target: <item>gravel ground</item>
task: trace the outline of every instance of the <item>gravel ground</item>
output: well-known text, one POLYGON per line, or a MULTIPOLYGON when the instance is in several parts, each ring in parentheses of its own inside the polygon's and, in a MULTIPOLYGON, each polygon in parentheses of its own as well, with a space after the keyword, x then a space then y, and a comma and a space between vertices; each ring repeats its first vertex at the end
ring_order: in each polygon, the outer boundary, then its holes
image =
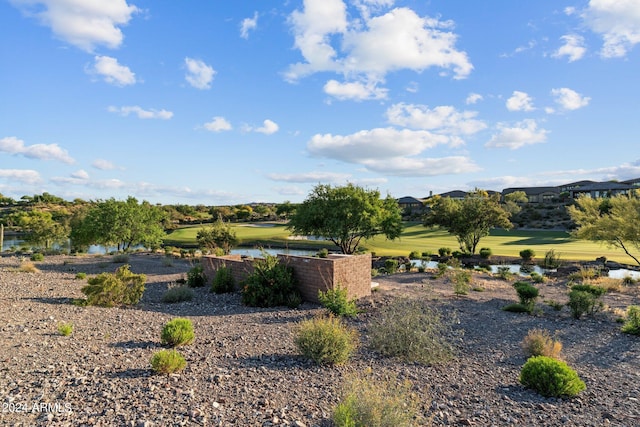
MULTIPOLYGON (((405 273, 379 279, 379 290, 358 304, 365 312, 349 324, 360 331, 361 345, 352 361, 341 367, 318 367, 299 356, 294 345, 292 329, 299 321, 323 311, 317 305, 303 304, 299 309, 259 309, 243 307, 238 294, 217 295, 198 287, 194 301, 174 304, 161 303, 162 294, 188 271, 192 264, 178 258, 169 263, 160 255, 143 253, 130 256, 131 271, 148 275, 146 291, 140 304, 132 308, 77 307, 69 302, 84 295, 79 291, 86 281, 75 278, 77 272, 96 273, 117 269, 109 256, 83 257, 48 257, 36 264, 40 273, 17 272, 21 259, 14 256, 0 257, 0 425, 192 426, 331 426, 330 415, 339 398, 344 376, 371 368, 375 375, 409 379, 422 402, 420 410, 432 425, 520 426, 640 426, 640 338, 620 333, 612 310, 640 302, 636 289, 606 294, 607 311, 576 322, 565 308, 557 312, 541 302, 539 316, 511 314, 499 309, 517 298, 510 284, 484 274, 474 274, 474 284, 486 290, 455 298, 446 279, 433 279, 429 273, 405 273), (382 358, 367 348, 367 322, 382 307, 400 295, 419 298, 458 318, 457 357, 444 365, 424 366, 382 358), (571 400, 544 398, 518 384, 519 370, 526 360, 519 343, 532 327, 557 331, 564 346, 564 358, 586 382, 587 390, 571 400), (184 371, 169 376, 152 374, 149 357, 162 347, 159 335, 165 322, 178 316, 192 319, 196 332, 195 342, 179 349, 189 363, 184 371), (73 334, 65 338, 56 331, 59 322, 73 322, 73 334)), ((556 279, 540 286, 542 300, 566 301, 566 281, 556 279)))

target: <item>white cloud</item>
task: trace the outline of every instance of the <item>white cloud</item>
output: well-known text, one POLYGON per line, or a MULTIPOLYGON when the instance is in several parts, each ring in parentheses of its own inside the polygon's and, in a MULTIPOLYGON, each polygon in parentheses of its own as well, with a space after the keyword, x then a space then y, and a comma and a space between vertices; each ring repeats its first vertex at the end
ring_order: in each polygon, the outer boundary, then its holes
POLYGON ((558 88, 556 89, 552 89, 551 93, 555 98, 555 102, 561 106, 565 110, 575 110, 586 106, 589 104, 591 97, 585 97, 571 89, 567 88, 558 88))
POLYGON ((354 100, 358 101, 362 100, 379 99, 387 99, 388 89, 377 87, 375 83, 349 82, 341 83, 332 79, 327 82, 324 87, 324 92, 340 100, 354 100))
POLYGON ((77 171, 72 173, 71 176, 74 178, 83 180, 87 180, 89 179, 89 175, 85 170, 81 169, 77 171))
POLYGON ((138 118, 143 119, 158 119, 167 120, 173 118, 173 112, 164 109, 160 110, 150 109, 151 110, 146 110, 138 106, 123 106, 121 107, 109 106, 107 111, 119 114, 123 116, 127 116, 130 114, 135 114, 138 118))
POLYGON ((600 52, 601 56, 605 58, 624 57, 636 44, 640 43, 640 0, 590 0, 587 9, 583 12, 582 16, 586 23, 592 31, 601 35, 603 39, 604 43, 600 52))
POLYGON ((466 104, 469 105, 475 104, 478 102, 483 100, 483 96, 479 94, 475 93, 470 93, 467 97, 465 101, 466 104))
POLYGON ((213 78, 216 72, 212 67, 200 60, 194 59, 187 57, 185 60, 185 64, 187 68, 187 72, 185 78, 192 87, 199 89, 210 89, 213 78))
POLYGON ((136 79, 135 74, 126 66, 120 65, 117 59, 109 56, 95 56, 93 68, 89 69, 88 72, 102 76, 106 82, 117 86, 121 86, 132 85, 136 83, 136 79))
POLYGON ((395 125, 417 129, 431 130, 440 133, 452 135, 470 135, 479 132, 487 127, 485 123, 479 120, 475 119, 477 112, 471 111, 458 112, 453 106, 440 106, 430 109, 426 106, 422 105, 418 105, 399 103, 391 106, 387 109, 386 114, 388 121, 395 125))
POLYGON ((110 161, 102 159, 97 159, 92 163, 92 167, 93 167, 100 170, 113 170, 118 168, 110 161))
POLYGON ((36 144, 28 146, 21 140, 15 137, 5 137, 0 140, 0 152, 5 152, 14 155, 21 155, 28 158, 43 160, 56 160, 64 163, 71 164, 75 162, 73 158, 69 156, 68 152, 56 144, 36 144))
POLYGON ((210 131, 215 132, 227 131, 232 129, 232 124, 224 118, 219 116, 215 116, 211 121, 204 124, 204 128, 210 131))
POLYGON ((254 30, 257 28, 258 14, 257 12, 254 12, 253 18, 246 18, 241 22, 240 29, 240 36, 245 39, 248 39, 249 33, 250 30, 254 30))
POLYGON ((270 180, 295 183, 337 183, 346 182, 351 176, 350 174, 329 172, 323 172, 311 171, 304 173, 293 173, 287 174, 275 173, 267 174, 267 176, 270 180))
MULTIPOLYGON (((452 70, 454 79, 466 78, 473 68, 466 53, 455 48, 457 36, 448 30, 453 26, 452 21, 441 21, 435 18, 420 17, 410 8, 395 8, 383 14, 370 16, 375 12, 393 5, 392 1, 383 0, 373 1, 360 0, 356 3, 361 15, 349 21, 344 0, 306 0, 302 11, 296 10, 289 17, 295 37, 295 45, 305 60, 290 66, 285 76, 288 80, 293 81, 317 72, 333 72, 347 76, 344 83, 331 82, 328 93, 348 98, 362 99, 363 89, 375 88, 377 83, 383 82, 386 74, 395 70, 408 69, 419 72, 432 67, 444 70, 452 70), (346 85, 355 81, 359 82, 352 86, 346 85), (344 96, 354 92, 355 96, 344 96)), ((367 99, 378 99, 370 93, 367 99)))
POLYGON ((15 5, 22 9, 26 14, 37 17, 43 25, 50 27, 54 34, 59 38, 88 52, 92 52, 96 46, 102 45, 112 49, 118 48, 124 39, 120 27, 126 25, 130 20, 133 14, 140 10, 135 6, 127 4, 126 0, 34 0, 9 0, 15 5))
POLYGON ((489 142, 485 144, 486 147, 509 148, 513 150, 528 145, 545 142, 548 131, 544 129, 539 129, 535 120, 528 119, 517 123, 513 126, 503 123, 498 123, 497 128, 499 132, 493 135, 489 142))
POLYGON ((263 121, 263 126, 255 129, 255 132, 262 133, 268 135, 275 133, 279 130, 279 126, 274 122, 271 120, 267 119, 263 121))
POLYGON ((30 184, 35 184, 41 181, 40 175, 37 171, 33 170, 6 169, 0 169, 0 178, 5 179, 11 181, 15 181, 30 184))
POLYGON ((511 97, 506 101, 506 106, 509 111, 530 111, 534 110, 532 103, 533 100, 527 93, 519 91, 514 91, 511 97))
POLYGON ((584 56, 586 52, 586 48, 584 46, 584 40, 583 36, 572 34, 561 36, 561 39, 564 43, 559 49, 552 54, 552 56, 558 58, 567 57, 569 62, 573 62, 580 59, 584 56))
POLYGON ((469 173, 481 170, 469 157, 457 156, 451 157, 437 158, 413 158, 401 157, 384 160, 369 160, 363 163, 368 169, 375 172, 398 176, 413 177, 418 177, 469 173))

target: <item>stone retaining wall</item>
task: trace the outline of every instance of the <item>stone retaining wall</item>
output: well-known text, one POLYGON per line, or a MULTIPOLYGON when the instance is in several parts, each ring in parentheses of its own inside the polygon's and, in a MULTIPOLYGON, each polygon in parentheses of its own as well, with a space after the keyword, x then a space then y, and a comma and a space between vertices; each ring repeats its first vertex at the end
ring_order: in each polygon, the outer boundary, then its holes
MULTIPOLYGON (((318 302, 318 290, 325 291, 339 286, 346 289, 349 298, 359 298, 371 295, 371 254, 355 255, 330 255, 326 258, 278 254, 277 256, 280 261, 292 267, 301 295, 305 301, 318 302)), ((219 267, 223 265, 230 269, 237 284, 241 283, 247 276, 253 272, 253 258, 243 258, 239 255, 228 255, 226 256, 203 256, 202 261, 204 272, 211 281, 219 267)))

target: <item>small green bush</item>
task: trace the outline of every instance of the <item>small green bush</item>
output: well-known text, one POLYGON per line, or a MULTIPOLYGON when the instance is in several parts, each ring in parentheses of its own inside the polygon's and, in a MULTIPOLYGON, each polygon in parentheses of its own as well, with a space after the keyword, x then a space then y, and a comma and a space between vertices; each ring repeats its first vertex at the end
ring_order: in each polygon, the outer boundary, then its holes
POLYGON ((329 310, 333 314, 338 316, 357 317, 358 311, 355 300, 348 300, 348 293, 347 289, 343 288, 338 285, 333 289, 328 289, 326 292, 318 291, 318 298, 322 306, 329 310))
POLYGON ((418 409, 421 400, 411 390, 412 385, 408 380, 402 381, 396 378, 384 379, 377 379, 369 375, 359 375, 347 379, 340 402, 333 411, 332 420, 337 427, 408 427, 417 425, 418 409))
POLYGON ((43 261, 44 259, 44 254, 36 252, 31 255, 30 260, 36 262, 43 261))
POLYGON ((373 317, 368 326, 371 348, 383 356, 397 357, 406 362, 416 362, 424 364, 440 363, 450 359, 453 355, 453 346, 449 343, 447 335, 451 332, 453 319, 445 319, 440 312, 429 307, 425 301, 401 298, 382 308, 377 316, 373 317))
POLYGON ((409 259, 413 260, 420 259, 421 257, 421 255, 420 251, 416 250, 412 250, 409 255, 409 259))
POLYGON ((532 249, 524 249, 519 252, 519 254, 523 261, 531 261, 535 256, 536 255, 534 250, 532 249))
POLYGON ((452 278, 454 286, 454 293, 457 295, 467 295, 469 291, 472 277, 471 272, 467 270, 456 269, 453 274, 452 278))
POLYGON ((253 273, 246 278, 242 289, 242 300, 244 304, 249 306, 264 307, 284 306, 297 307, 302 301, 301 297, 297 289, 297 285, 293 275, 293 271, 291 267, 280 263, 277 257, 263 253, 264 258, 255 260, 253 273))
POLYGON ((562 263, 560 257, 560 255, 555 253, 556 252, 552 249, 545 253, 545 258, 540 264, 542 268, 549 269, 555 269, 559 267, 562 263))
POLYGON ((175 303, 187 301, 191 301, 194 296, 194 292, 190 287, 186 286, 178 286, 169 289, 165 292, 161 300, 166 303, 175 303))
POLYGON ((427 259, 431 259, 432 255, 432 252, 430 251, 423 251, 421 255, 422 255, 422 258, 427 259))
POLYGON ((546 397, 571 397, 576 395, 586 389, 586 385, 580 378, 577 373, 564 362, 547 356, 534 356, 529 358, 521 370, 520 377, 520 381, 523 385, 536 391, 540 394, 546 397))
POLYGON ((317 252, 317 256, 320 258, 327 258, 329 253, 328 249, 326 248, 322 248, 317 252))
POLYGON ((539 283, 538 284, 546 282, 545 281, 545 277, 539 273, 535 272, 531 272, 530 275, 531 280, 535 283, 539 283))
POLYGON ((386 269, 387 274, 394 274, 397 272, 398 268, 398 260, 389 258, 385 260, 384 265, 385 271, 386 269))
POLYGON ((572 290, 582 291, 590 293, 596 297, 597 298, 603 296, 606 292, 607 291, 604 287, 596 285, 586 284, 576 284, 571 287, 571 291, 572 290))
POLYGON ((78 272, 77 274, 76 272, 75 278, 78 279, 82 280, 86 279, 87 275, 86 273, 82 272, 78 272))
POLYGON ((118 254, 114 256, 113 255, 112 262, 114 263, 125 264, 129 262, 129 256, 125 254, 118 254))
POLYGON ((329 315, 330 316, 318 317, 302 321, 297 327, 295 343, 302 355, 314 361, 320 365, 337 365, 345 363, 350 357, 356 348, 358 338, 356 332, 347 328, 340 318, 329 315))
POLYGON ((63 336, 70 336, 72 333, 74 328, 72 323, 68 322, 66 323, 60 323, 57 327, 58 332, 63 336))
POLYGON ((569 293, 569 301, 567 304, 571 311, 573 318, 578 319, 586 314, 593 314, 602 307, 602 303, 599 298, 606 292, 606 289, 600 286, 585 284, 579 284, 571 287, 571 291, 569 293))
POLYGON ((626 319, 621 329, 622 332, 635 335, 640 335, 640 306, 636 306, 632 305, 627 308, 626 319))
POLYGON ((191 287, 204 287, 207 281, 207 278, 204 272, 204 269, 202 265, 198 263, 191 268, 187 273, 187 285, 191 287))
POLYGON ((438 253, 440 257, 443 257, 451 255, 451 248, 446 247, 442 247, 438 249, 438 253))
POLYGON ((489 259, 492 254, 492 252, 490 248, 481 248, 479 252, 480 257, 484 259, 489 259))
POLYGON ((511 271, 510 267, 506 266, 498 266, 497 269, 497 276, 504 280, 510 280, 513 276, 514 275, 511 271))
POLYGON ((211 286, 211 291, 218 294, 233 292, 235 289, 235 280, 232 274, 232 270, 225 265, 221 265, 217 270, 211 286))
POLYGON ((539 290, 534 286, 527 282, 517 282, 513 285, 518 295, 520 304, 524 306, 529 308, 529 312, 533 311, 534 305, 535 307, 535 302, 539 294, 539 290))
POLYGON ((165 324, 162 330, 161 337, 162 343, 173 347, 177 347, 182 345, 186 345, 192 342, 195 336, 192 321, 185 318, 175 318, 165 324))
POLYGON ((177 351, 172 349, 170 350, 160 350, 153 355, 150 361, 151 367, 154 372, 165 374, 170 374, 181 370, 186 367, 186 361, 182 355, 177 351))
POLYGON ((437 278, 442 277, 447 273, 449 269, 449 265, 445 263, 439 262, 437 265, 437 271, 436 276, 437 278))
POLYGON ((85 304, 106 307, 111 307, 119 305, 134 305, 139 302, 144 292, 146 280, 146 275, 142 274, 135 274, 130 271, 128 263, 117 269, 115 273, 102 273, 87 280, 88 284, 80 290, 87 296, 85 304))

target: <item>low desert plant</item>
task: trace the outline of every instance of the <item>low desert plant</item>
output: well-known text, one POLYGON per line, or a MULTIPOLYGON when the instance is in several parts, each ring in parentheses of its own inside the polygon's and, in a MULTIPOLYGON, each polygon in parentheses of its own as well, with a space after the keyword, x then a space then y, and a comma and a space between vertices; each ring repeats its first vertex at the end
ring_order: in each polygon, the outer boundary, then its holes
POLYGON ((44 254, 42 253, 36 252, 31 255, 30 260, 36 262, 43 261, 44 259, 44 254))
POLYGON ((114 263, 125 264, 129 262, 129 256, 126 254, 118 254, 113 256, 112 261, 114 263))
POLYGON ((454 293, 457 295, 467 295, 469 291, 470 287, 471 281, 472 276, 470 271, 460 269, 456 269, 453 274, 452 279, 454 286, 454 293))
POLYGON ((319 258, 327 258, 329 253, 328 249, 326 248, 320 248, 322 249, 318 250, 317 255, 319 258))
POLYGON ((204 269, 202 265, 198 263, 191 268, 187 273, 187 285, 193 287, 200 287, 205 286, 206 282, 207 282, 207 278, 204 272, 204 269))
POLYGON ((586 386, 575 371, 564 362, 550 357, 542 356, 534 356, 529 358, 521 370, 520 377, 520 381, 523 385, 536 391, 540 394, 546 397, 572 397, 585 390, 586 386))
POLYGON ((338 285, 333 289, 328 289, 326 292, 318 291, 318 298, 322 306, 335 315, 339 316, 356 317, 358 313, 358 311, 355 300, 348 300, 348 290, 338 285))
POLYGON ((302 302, 291 267, 279 262, 278 258, 265 252, 262 259, 256 259, 254 263, 254 271, 245 279, 242 291, 242 300, 244 304, 249 306, 266 307, 283 306, 296 307, 302 302))
POLYGON ((573 318, 578 319, 585 314, 592 314, 599 310, 602 306, 602 303, 599 298, 606 293, 606 289, 602 287, 588 284, 579 284, 571 287, 569 294, 569 301, 567 304, 571 311, 573 318))
POLYGON ((523 261, 528 262, 532 260, 535 256, 536 255, 534 250, 532 249, 524 249, 519 252, 519 254, 523 261))
POLYGON ((72 333, 74 328, 72 323, 68 322, 64 322, 59 324, 58 323, 57 329, 61 336, 70 336, 72 333))
POLYGON ((190 287, 186 286, 177 286, 168 289, 164 294, 161 300, 166 303, 175 303, 187 301, 191 301, 194 296, 194 292, 190 287))
POLYGON ((481 248, 479 252, 480 257, 484 259, 489 259, 492 254, 492 252, 490 248, 481 248))
POLYGON ((578 271, 569 274, 568 279, 571 281, 580 281, 591 280, 596 278, 600 276, 600 270, 596 268, 590 267, 581 267, 578 271))
POLYGON ((170 374, 181 370, 186 367, 186 361, 182 355, 176 350, 172 349, 170 350, 160 350, 153 355, 150 361, 151 367, 154 372, 165 374, 170 374))
POLYGON ((82 280, 86 279, 87 275, 86 273, 82 272, 77 272, 75 276, 76 279, 82 280))
POLYGON ((557 359, 561 359, 562 344, 559 339, 551 336, 550 332, 544 329, 530 329, 521 344, 526 356, 528 357, 535 356, 545 356, 557 359))
POLYGON ((438 311, 428 306, 425 301, 410 299, 397 299, 389 305, 382 308, 377 316, 373 317, 368 326, 371 348, 383 356, 397 357, 406 362, 416 362, 424 364, 440 363, 450 359, 453 355, 453 348, 448 336, 452 330, 453 318, 446 318, 438 311))
POLYGON ((407 380, 402 381, 396 378, 378 379, 367 373, 348 377, 343 388, 341 401, 333 411, 332 420, 337 427, 406 427, 418 425, 418 409, 421 399, 411 390, 412 384, 407 380))
POLYGON ((510 267, 508 266, 498 266, 497 269, 497 276, 501 278, 503 280, 510 280, 514 275, 511 271, 510 267))
POLYGON ((185 318, 175 318, 165 324, 161 333, 161 340, 163 344, 175 347, 186 345, 192 342, 195 336, 192 321, 185 318))
POLYGON ((81 290, 86 296, 86 304, 99 306, 110 307, 118 305, 134 305, 139 302, 144 292, 146 280, 146 275, 142 274, 135 274, 130 271, 129 265, 125 264, 117 269, 115 273, 102 273, 88 279, 88 285, 84 286, 81 290))
POLYGON ((451 248, 446 247, 442 247, 438 249, 438 253, 440 257, 443 257, 451 255, 452 251, 451 248))
POLYGON ((235 289, 235 280, 233 276, 231 268, 230 268, 225 265, 221 265, 216 271, 216 274, 212 282, 211 291, 218 294, 233 292, 235 289))
POLYGON ((20 272, 29 273, 39 273, 40 271, 35 265, 33 262, 29 261, 23 261, 18 268, 19 273, 20 272))
POLYGON ((440 262, 437 265, 436 279, 442 277, 448 272, 449 268, 448 264, 440 262))
POLYGON ((502 307, 502 310, 505 311, 516 313, 531 313, 531 308, 520 303, 513 303, 502 307))
POLYGON ((541 274, 537 272, 531 272, 530 275, 530 277, 533 282, 534 283, 538 283, 538 284, 546 282, 545 281, 545 277, 541 274))
POLYGON ((627 307, 626 318, 623 325, 621 329, 622 332, 635 335, 640 335, 640 306, 636 306, 632 305, 632 306, 627 307))
POLYGON ((398 260, 389 258, 384 261, 384 267, 387 274, 394 274, 397 272, 399 264, 398 265, 398 260))
POLYGON ((553 300, 545 300, 544 302, 549 306, 555 310, 557 311, 561 311, 564 306, 564 304, 560 302, 553 300))
POLYGON ((539 290, 534 286, 527 282, 518 281, 513 284, 513 285, 518 295, 520 304, 530 308, 530 312, 534 309, 535 302, 539 294, 539 290))
POLYGON ((342 322, 340 318, 329 315, 315 317, 301 322, 297 327, 295 339, 295 343, 302 355, 314 361, 320 365, 337 365, 345 363, 350 357, 356 348, 358 337, 356 332, 350 329, 342 322))
POLYGON ((559 254, 556 254, 554 249, 550 249, 545 253, 545 257, 540 263, 540 267, 547 269, 555 269, 561 266, 562 262, 559 254))

